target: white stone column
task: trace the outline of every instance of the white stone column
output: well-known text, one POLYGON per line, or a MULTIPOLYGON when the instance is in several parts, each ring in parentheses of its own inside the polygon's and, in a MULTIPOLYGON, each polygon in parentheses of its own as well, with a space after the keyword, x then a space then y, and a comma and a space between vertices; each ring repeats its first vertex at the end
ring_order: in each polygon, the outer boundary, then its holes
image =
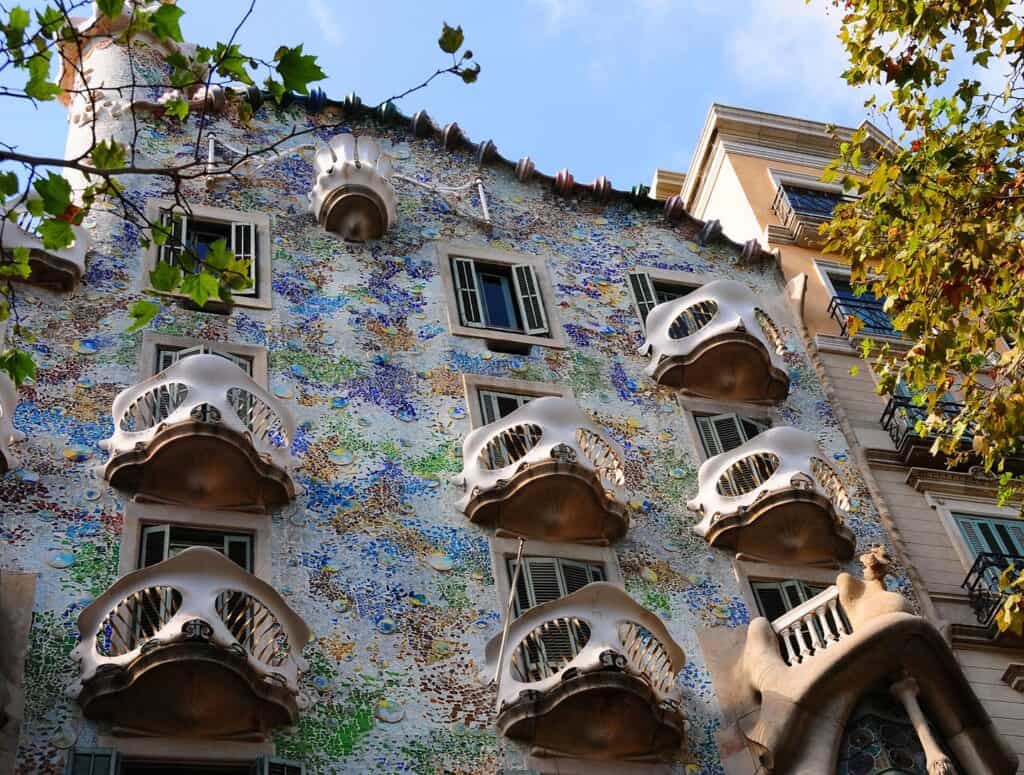
POLYGON ((929 775, 956 775, 956 769, 951 761, 942 750, 938 742, 935 738, 918 701, 919 685, 914 678, 908 676, 893 684, 890 688, 891 693, 902 702, 911 721, 924 751, 929 775))

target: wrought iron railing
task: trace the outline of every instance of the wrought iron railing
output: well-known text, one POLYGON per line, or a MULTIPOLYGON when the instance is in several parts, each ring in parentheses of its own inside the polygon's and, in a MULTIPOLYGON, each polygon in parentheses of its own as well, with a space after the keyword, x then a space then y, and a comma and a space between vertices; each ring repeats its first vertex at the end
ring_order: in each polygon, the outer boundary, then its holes
POLYGON ((1000 589, 1000 577, 1004 570, 1012 565, 1019 569, 1024 569, 1024 556, 1018 555, 986 552, 978 555, 961 586, 967 592, 970 604, 979 623, 988 626, 1007 596, 1000 589))
MULTIPOLYGON (((912 396, 894 395, 889 399, 880 419, 881 424, 890 436, 897 448, 901 447, 909 437, 926 438, 935 438, 935 433, 922 437, 916 428, 918 422, 926 420, 929 414, 925 407, 914 404, 912 396)), ((964 408, 962 403, 942 400, 935 403, 935 412, 950 420, 955 420, 964 408)), ((960 440, 968 442, 973 438, 973 430, 967 429, 960 440)))
POLYGON ((883 301, 871 298, 854 298, 846 296, 836 296, 832 298, 827 312, 840 325, 842 336, 848 336, 850 318, 857 318, 862 322, 858 332, 870 335, 899 336, 900 332, 896 330, 890 318, 883 308, 883 301))
POLYGON ((773 211, 785 228, 792 230, 798 221, 803 221, 813 225, 819 225, 831 219, 836 205, 854 200, 842 194, 818 189, 813 189, 796 186, 780 185, 772 204, 773 211))

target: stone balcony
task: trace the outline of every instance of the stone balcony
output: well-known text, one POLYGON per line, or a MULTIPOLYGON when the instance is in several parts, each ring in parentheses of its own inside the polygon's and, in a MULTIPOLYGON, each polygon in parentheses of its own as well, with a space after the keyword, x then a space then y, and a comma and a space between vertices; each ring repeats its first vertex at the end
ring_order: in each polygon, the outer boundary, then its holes
POLYGON ((709 283, 683 297, 659 304, 650 311, 646 320, 647 339, 639 352, 652 358, 645 372, 659 383, 705 398, 754 402, 779 402, 789 394, 789 378, 780 354, 784 349, 784 342, 774 322, 758 305, 758 299, 744 284, 731 280, 718 280, 709 283))
POLYGON ((882 691, 906 711, 903 723, 916 740, 907 744, 902 755, 918 759, 922 766, 898 771, 972 775, 1012 775, 1018 765, 973 692, 948 644, 930 622, 913 613, 908 600, 884 586, 890 560, 880 547, 860 558, 865 567, 863 580, 842 572, 833 586, 772 622, 758 617, 749 624, 742 644, 723 630, 701 636, 723 712, 722 746, 734 751, 745 746, 760 772, 811 775, 838 771, 836 762, 859 700, 868 693, 882 691))
POLYGON ((75 240, 70 246, 59 250, 44 247, 44 241, 38 230, 40 218, 31 214, 24 206, 14 207, 15 220, 4 221, 0 233, 0 248, 6 253, 18 248, 29 249, 30 274, 26 282, 60 291, 71 291, 76 287, 85 270, 86 256, 90 246, 90 240, 87 230, 79 225, 71 225, 75 240))
POLYGON ((686 658, 659 618, 636 603, 620 587, 597 581, 564 598, 532 608, 511 623, 503 650, 501 634, 487 645, 488 666, 496 677, 499 733, 530 746, 533 755, 643 761, 670 758, 679 751, 684 739, 684 722, 674 681, 686 658))
POLYGON ((13 421, 18 401, 17 390, 13 382, 6 373, 0 372, 0 476, 4 475, 8 470, 18 467, 18 458, 11 449, 11 445, 24 439, 24 434, 14 428, 13 421))
POLYGON ((538 398, 497 421, 472 431, 463 442, 463 471, 454 481, 463 491, 456 505, 474 523, 489 525, 505 534, 554 541, 607 543, 625 535, 629 525, 625 493, 624 453, 572 400, 553 397, 538 398))
POLYGON ((260 739, 271 729, 296 722, 299 708, 298 675, 307 666, 299 653, 312 636, 307 626, 273 588, 213 549, 195 546, 163 562, 126 574, 84 609, 77 620, 81 640, 71 655, 78 660, 81 676, 71 690, 88 718, 108 722, 125 734, 260 739))
POLYGON ((322 226, 348 240, 360 242, 380 238, 397 222, 397 196, 390 180, 393 170, 390 156, 382 151, 376 140, 347 133, 339 133, 317 152, 314 161, 316 176, 313 187, 309 193, 310 211, 322 226))
POLYGON ((264 511, 293 499, 295 489, 288 470, 292 459, 289 450, 296 424, 287 408, 236 365, 218 355, 202 354, 183 358, 160 373, 121 392, 113 403, 114 434, 101 444, 110 454, 103 473, 112 486, 132 494, 139 501, 181 505, 195 508, 248 511, 264 511))
POLYGON ((833 564, 851 559, 855 549, 856 537, 844 523, 844 514, 850 509, 850 499, 837 474, 825 461, 812 435, 790 427, 779 427, 766 430, 741 446, 706 460, 698 471, 698 496, 688 503, 688 508, 703 516, 693 530, 713 546, 731 549, 744 558, 764 561, 800 564, 833 564))

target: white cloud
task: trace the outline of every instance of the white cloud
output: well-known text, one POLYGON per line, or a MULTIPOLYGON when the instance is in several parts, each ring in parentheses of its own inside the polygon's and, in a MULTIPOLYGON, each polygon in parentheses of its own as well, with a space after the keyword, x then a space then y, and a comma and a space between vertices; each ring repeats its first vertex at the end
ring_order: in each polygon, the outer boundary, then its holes
POLYGON ((553 33, 560 32, 566 22, 582 14, 585 7, 585 0, 533 0, 533 4, 541 7, 545 18, 545 25, 548 32, 553 33))
POLYGON ((319 30, 325 39, 332 44, 339 45, 343 42, 344 36, 335 11, 331 9, 325 0, 307 0, 307 8, 314 19, 319 30))
POLYGON ((844 48, 836 36, 841 26, 840 13, 821 2, 807 4, 799 0, 754 0, 741 15, 733 15, 727 45, 728 54, 736 77, 743 86, 769 92, 779 90, 792 93, 794 103, 818 105, 825 116, 839 109, 849 110, 859 108, 868 94, 847 87, 840 77, 847 64, 844 48))

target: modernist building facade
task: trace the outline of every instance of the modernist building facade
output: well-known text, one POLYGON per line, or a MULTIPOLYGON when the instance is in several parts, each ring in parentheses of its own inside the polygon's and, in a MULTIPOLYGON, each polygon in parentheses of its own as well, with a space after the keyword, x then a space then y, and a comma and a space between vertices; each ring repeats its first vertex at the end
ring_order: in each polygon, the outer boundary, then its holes
MULTIPOLYGON (((472 142, 457 125, 312 94, 275 107, 256 91, 207 94, 212 153, 224 158, 294 125, 314 130, 278 156, 243 166, 237 178, 187 186, 185 209, 156 181, 128 187, 134 204, 171 226, 173 241, 146 251, 113 207, 97 206, 69 251, 45 252, 26 219, 10 237, 33 248, 34 274, 22 288, 21 316, 40 331, 38 378, 19 390, 0 382, 2 703, 4 771, 98 775, 501 772, 873 773, 1013 773, 1017 767, 998 708, 949 641, 859 458, 800 311, 804 280, 790 281, 757 239, 734 243, 720 221, 691 217, 677 198, 664 207, 642 187, 626 192, 501 158, 493 141, 472 142), (219 238, 253 261, 252 288, 227 305, 197 310, 170 296, 146 332, 126 334, 127 307, 145 293, 156 260, 178 261, 183 246, 201 252, 219 238), (250 123, 238 120, 243 99, 255 110, 250 123)), ((162 118, 155 86, 98 104, 100 132, 122 137, 132 129, 124 100, 138 100, 140 152, 150 165, 190 156, 194 129, 162 118)), ((100 38, 83 52, 89 76, 107 84, 125 80, 126 52, 100 38)), ((153 84, 165 81, 160 49, 135 49, 131 65, 153 84)), ((70 102, 68 153, 82 146, 87 106, 70 102)))

